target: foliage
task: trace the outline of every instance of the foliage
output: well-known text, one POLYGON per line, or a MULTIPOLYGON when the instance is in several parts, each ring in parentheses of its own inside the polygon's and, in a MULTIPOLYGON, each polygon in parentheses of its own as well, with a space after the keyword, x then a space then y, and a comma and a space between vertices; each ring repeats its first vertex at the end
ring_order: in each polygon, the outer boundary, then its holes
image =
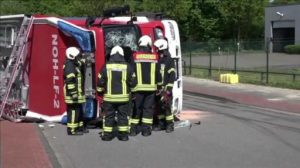
MULTIPOLYGON (((122 6, 126 4, 130 6, 133 13, 144 11, 151 12, 162 12, 172 19, 174 19, 178 22, 183 41, 188 40, 207 41, 211 39, 223 39, 236 39, 238 42, 241 39, 247 39, 262 38, 264 33, 264 8, 269 4, 270 0, 187 0, 162 0, 158 1, 146 0, 0 0, 0 15, 17 14, 23 13, 30 14, 44 14, 58 16, 101 16, 104 9, 117 6, 122 6)), ((270 4, 285 3, 293 3, 297 0, 275 0, 270 4)))
POLYGON ((299 0, 270 0, 270 4, 273 5, 281 5, 292 4, 299 3, 299 0))
POLYGON ((288 45, 284 47, 285 52, 289 54, 300 54, 300 45, 288 45))

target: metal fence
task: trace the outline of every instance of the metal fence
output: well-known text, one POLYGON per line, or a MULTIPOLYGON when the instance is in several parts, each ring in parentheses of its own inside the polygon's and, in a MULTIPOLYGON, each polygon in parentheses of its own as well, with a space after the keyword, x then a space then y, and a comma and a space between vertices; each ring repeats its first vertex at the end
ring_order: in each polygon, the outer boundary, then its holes
POLYGON ((283 52, 273 52, 272 50, 274 42, 268 40, 267 42, 261 40, 235 41, 220 41, 198 42, 188 41, 182 43, 182 50, 184 71, 184 75, 202 76, 198 74, 201 70, 202 75, 213 78, 215 74, 227 72, 237 73, 240 74, 240 78, 246 79, 248 74, 254 74, 258 75, 257 78, 261 83, 269 83, 271 78, 275 76, 281 76, 276 78, 275 81, 280 79, 285 81, 287 80, 295 82, 300 82, 300 55, 294 54, 287 54, 283 52))

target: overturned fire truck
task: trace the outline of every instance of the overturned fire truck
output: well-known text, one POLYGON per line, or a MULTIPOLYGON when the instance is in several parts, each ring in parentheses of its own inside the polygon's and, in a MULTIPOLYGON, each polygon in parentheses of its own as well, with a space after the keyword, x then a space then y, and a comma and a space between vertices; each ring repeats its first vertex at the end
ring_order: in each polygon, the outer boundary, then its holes
POLYGON ((15 121, 20 121, 25 118, 33 118, 42 119, 48 121, 60 121, 66 112, 66 106, 64 102, 63 79, 63 67, 65 60, 65 50, 71 46, 77 46, 82 50, 83 54, 87 61, 84 70, 85 74, 84 85, 84 91, 87 99, 86 112, 93 114, 97 114, 99 107, 95 88, 97 79, 97 74, 105 63, 109 58, 109 53, 113 46, 118 45, 123 47, 128 62, 131 57, 129 56, 138 49, 137 43, 139 38, 143 35, 149 35, 153 41, 162 38, 166 38, 169 43, 169 50, 175 62, 176 70, 176 81, 173 88, 173 113, 178 114, 182 108, 182 77, 181 54, 180 42, 178 26, 175 21, 166 19, 157 14, 136 14, 136 16, 114 16, 114 13, 107 12, 103 17, 95 18, 62 18, 39 15, 28 16, 24 15, 18 15, 0 16, 0 86, 1 106, 0 117, 15 121))

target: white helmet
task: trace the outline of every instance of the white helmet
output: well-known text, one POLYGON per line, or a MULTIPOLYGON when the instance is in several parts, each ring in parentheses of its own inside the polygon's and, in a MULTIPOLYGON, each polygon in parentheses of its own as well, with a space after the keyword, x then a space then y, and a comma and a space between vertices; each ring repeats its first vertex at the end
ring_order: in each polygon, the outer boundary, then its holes
POLYGON ((150 36, 146 35, 145 35, 141 37, 138 42, 138 45, 141 46, 147 47, 147 46, 151 47, 152 45, 152 41, 150 36))
POLYGON ((110 54, 111 56, 118 53, 119 54, 122 56, 124 56, 124 52, 122 48, 121 47, 117 45, 118 46, 113 47, 110 54))
POLYGON ((158 50, 161 50, 159 51, 164 50, 168 48, 168 42, 166 40, 162 39, 159 39, 155 41, 154 46, 158 48, 158 50))
POLYGON ((67 47, 66 53, 66 57, 71 60, 74 60, 76 56, 77 57, 80 53, 80 52, 78 48, 74 47, 69 47, 68 49, 67 47))

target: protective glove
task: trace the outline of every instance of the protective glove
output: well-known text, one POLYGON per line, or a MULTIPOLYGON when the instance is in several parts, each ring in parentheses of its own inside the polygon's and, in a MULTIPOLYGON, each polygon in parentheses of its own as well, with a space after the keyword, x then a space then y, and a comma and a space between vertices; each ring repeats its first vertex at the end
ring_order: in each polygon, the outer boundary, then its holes
POLYGON ((156 92, 156 96, 160 96, 162 93, 162 89, 158 89, 156 92))
POLYGON ((164 91, 162 94, 162 98, 161 99, 163 103, 168 104, 170 103, 171 95, 172 93, 168 91, 164 91))
POLYGON ((72 96, 72 100, 77 100, 78 99, 78 95, 77 94, 73 94, 72 96))
POLYGON ((132 100, 135 100, 136 98, 136 94, 134 93, 132 93, 132 100))

